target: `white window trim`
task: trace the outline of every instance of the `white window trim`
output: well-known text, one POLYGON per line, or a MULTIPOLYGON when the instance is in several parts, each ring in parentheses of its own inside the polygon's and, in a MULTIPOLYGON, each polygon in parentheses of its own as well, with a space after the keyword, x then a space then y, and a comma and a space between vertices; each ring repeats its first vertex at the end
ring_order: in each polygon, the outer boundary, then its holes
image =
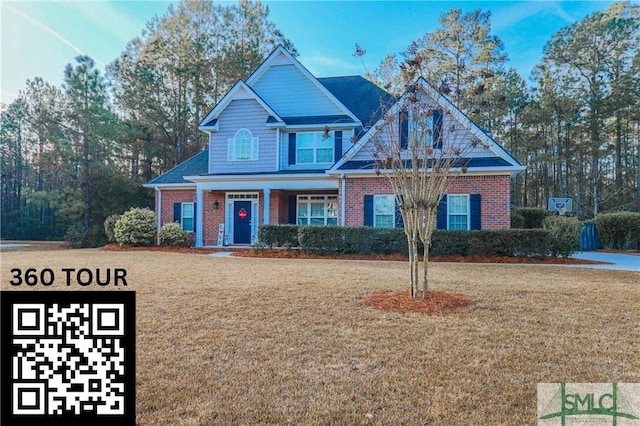
POLYGON ((392 227, 387 229, 395 228, 396 226, 396 199, 395 194, 376 194, 374 195, 373 206, 373 225, 374 227, 378 227, 376 222, 376 210, 375 212, 376 204, 376 199, 379 197, 385 197, 392 196, 393 198, 393 210, 391 214, 393 222, 392 223, 392 227))
MULTIPOLYGON (((336 158, 335 145, 335 132, 333 131, 329 132, 330 138, 334 141, 331 145, 332 154, 332 161, 326 162, 317 162, 318 138, 323 141, 322 135, 325 133, 321 131, 313 131, 311 132, 300 132, 296 133, 296 147, 295 156, 296 164, 302 165, 325 164, 333 164, 336 158), (313 162, 300 162, 298 154, 299 150, 298 143, 298 139, 301 134, 314 134, 313 148, 304 148, 307 149, 313 149, 313 162)), ((320 149, 326 149, 325 147, 320 149)))
POLYGON ((307 214, 306 218, 307 222, 306 224, 301 224, 301 226, 309 226, 311 218, 311 202, 323 202, 325 206, 324 207, 324 222, 322 226, 338 226, 338 214, 336 214, 336 225, 330 225, 327 223, 329 218, 334 219, 328 215, 328 203, 333 202, 338 203, 338 196, 331 194, 298 194, 296 201, 296 223, 297 225, 300 218, 300 203, 303 202, 308 204, 307 210, 307 214), (311 199, 311 197, 322 197, 322 199, 311 199))
POLYGON ((227 151, 228 155, 228 161, 254 161, 258 160, 259 142, 259 138, 253 136, 250 130, 245 128, 242 128, 237 130, 233 138, 229 138, 228 141, 227 151), (240 132, 248 132, 250 136, 250 154, 249 158, 237 158, 236 147, 236 141, 238 136, 240 132))
POLYGON ((187 232, 191 232, 191 233, 195 232, 195 219, 196 215, 195 208, 195 203, 193 202, 183 202, 181 204, 180 219, 180 223, 181 229, 187 232), (184 227, 184 218, 188 218, 192 219, 192 225, 193 229, 189 230, 185 230, 184 227), (186 205, 191 205, 193 214, 191 217, 187 217, 184 213, 185 204, 186 205))
POLYGON ((463 214, 457 213, 452 214, 450 210, 451 204, 449 201, 451 196, 462 196, 466 197, 467 213, 466 212, 467 221, 466 219, 467 226, 466 231, 471 230, 471 211, 470 198, 470 194, 447 194, 447 230, 450 230, 450 218, 453 214, 453 216, 463 216, 463 214))

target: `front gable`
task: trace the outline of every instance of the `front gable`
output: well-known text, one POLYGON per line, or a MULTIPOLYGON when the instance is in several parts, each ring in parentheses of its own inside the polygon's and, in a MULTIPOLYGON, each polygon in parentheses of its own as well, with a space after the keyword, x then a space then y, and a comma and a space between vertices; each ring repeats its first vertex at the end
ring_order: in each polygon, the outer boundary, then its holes
POLYGON ((341 117, 352 122, 359 122, 358 117, 354 114, 323 85, 283 47, 279 46, 247 80, 247 84, 286 121, 290 121, 294 118, 309 117, 322 117, 341 117))
MULTIPOLYGON (((434 120, 443 120, 446 124, 445 128, 449 130, 455 129, 455 137, 466 143, 471 144, 476 140, 475 147, 468 145, 469 149, 465 151, 466 157, 462 160, 469 164, 468 171, 481 173, 490 172, 500 172, 514 175, 525 169, 515 159, 447 99, 425 80, 421 78, 416 82, 419 92, 427 96, 434 108, 434 120)), ((384 126, 384 118, 380 118, 374 126, 332 167, 331 171, 338 172, 351 171, 368 173, 372 171, 374 162, 373 155, 376 136, 378 131, 389 132, 388 126, 384 126)), ((401 106, 408 95, 406 92, 386 113, 393 117, 399 117, 403 112, 401 106)), ((399 123, 394 131, 407 132, 399 123)), ((440 129, 433 128, 434 134, 439 133, 444 125, 440 121, 440 129)), ((451 137, 448 132, 442 131, 442 138, 451 137)))
MULTIPOLYGON (((219 128, 219 117, 233 101, 244 100, 252 100, 262 108, 268 115, 268 124, 273 127, 283 123, 282 119, 278 115, 252 88, 242 81, 238 81, 232 88, 220 101, 200 122, 198 129, 207 133, 217 132, 219 128)), ((267 124, 266 119, 263 124, 267 124)))

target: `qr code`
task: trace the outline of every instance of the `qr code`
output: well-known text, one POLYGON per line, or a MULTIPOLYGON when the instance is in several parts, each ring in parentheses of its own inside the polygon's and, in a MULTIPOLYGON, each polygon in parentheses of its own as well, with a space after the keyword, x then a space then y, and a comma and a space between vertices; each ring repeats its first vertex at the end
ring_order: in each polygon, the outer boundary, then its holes
POLYGON ((48 425, 94 424, 135 425, 135 292, 48 292, 14 292, 2 292, 2 424, 24 424, 25 420, 39 420, 48 425))

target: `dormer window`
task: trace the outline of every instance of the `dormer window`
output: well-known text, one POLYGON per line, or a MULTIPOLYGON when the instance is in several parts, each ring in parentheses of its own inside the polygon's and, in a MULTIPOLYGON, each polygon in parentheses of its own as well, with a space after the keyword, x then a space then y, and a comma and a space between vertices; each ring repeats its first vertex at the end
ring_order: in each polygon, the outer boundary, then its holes
POLYGON ((247 129, 239 129, 236 133, 234 138, 228 139, 228 160, 231 161, 258 160, 258 138, 252 136, 252 133, 247 129))

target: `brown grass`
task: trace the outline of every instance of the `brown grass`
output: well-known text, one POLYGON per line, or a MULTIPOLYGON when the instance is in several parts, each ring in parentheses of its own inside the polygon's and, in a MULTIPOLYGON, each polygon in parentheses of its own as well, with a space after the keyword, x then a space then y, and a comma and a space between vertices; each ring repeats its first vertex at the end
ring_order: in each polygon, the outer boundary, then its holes
MULTIPOLYGON (((363 306, 363 298, 371 293, 406 291, 406 263, 381 261, 220 258, 205 255, 136 251, 132 252, 78 251, 2 252, 2 289, 9 289, 10 268, 116 267, 128 269, 128 289, 137 291, 137 418, 141 425, 276 425, 295 424, 458 425, 481 424, 508 425, 536 423, 536 384, 540 382, 639 382, 640 273, 546 266, 508 265, 432 264, 432 288, 465 296, 474 304, 452 315, 386 312, 363 306)), ((59 281, 51 289, 65 289, 59 281)))

